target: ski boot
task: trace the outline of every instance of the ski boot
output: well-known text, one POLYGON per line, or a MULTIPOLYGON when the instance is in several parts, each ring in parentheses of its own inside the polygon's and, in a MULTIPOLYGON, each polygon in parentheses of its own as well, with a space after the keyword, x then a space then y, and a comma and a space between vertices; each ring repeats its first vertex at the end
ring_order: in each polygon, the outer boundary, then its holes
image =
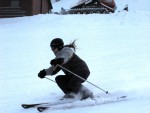
POLYGON ((81 99, 79 100, 83 100, 89 98, 94 98, 93 93, 93 92, 88 89, 84 86, 82 85, 78 93, 78 95, 79 95, 81 99))

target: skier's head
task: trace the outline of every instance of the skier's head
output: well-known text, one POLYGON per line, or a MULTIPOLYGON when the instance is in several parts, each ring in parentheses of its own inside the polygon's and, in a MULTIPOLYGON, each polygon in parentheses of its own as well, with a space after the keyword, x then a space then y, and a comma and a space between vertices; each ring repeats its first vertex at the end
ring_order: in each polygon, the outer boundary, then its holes
POLYGON ((64 44, 63 40, 60 38, 56 38, 52 40, 50 44, 50 45, 52 49, 53 50, 57 48, 59 50, 61 50, 63 48, 64 44))

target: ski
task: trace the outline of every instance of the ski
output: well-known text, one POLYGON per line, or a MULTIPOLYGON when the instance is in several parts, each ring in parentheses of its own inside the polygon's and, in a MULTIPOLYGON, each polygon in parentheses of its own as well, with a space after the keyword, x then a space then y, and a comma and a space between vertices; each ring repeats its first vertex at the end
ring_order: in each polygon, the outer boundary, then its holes
POLYGON ((37 109, 39 112, 43 112, 45 110, 49 108, 50 107, 37 107, 37 109))
POLYGON ((71 103, 80 99, 67 99, 63 100, 61 99, 59 100, 55 101, 57 100, 47 103, 42 103, 28 104, 22 104, 21 106, 25 109, 31 108, 35 108, 36 106, 36 108, 42 106, 51 106, 63 104, 67 103, 71 103))
POLYGON ((121 96, 118 98, 126 98, 128 96, 121 96))
POLYGON ((50 105, 47 106, 43 105, 38 106, 37 109, 39 112, 42 112, 49 109, 52 110, 68 109, 70 109, 78 107, 83 107, 92 106, 104 104, 117 102, 125 100, 125 98, 128 96, 119 96, 121 97, 106 98, 104 98, 96 97, 92 99, 90 98, 84 100, 80 100, 68 103, 60 104, 59 103, 57 104, 52 106, 50 105))
POLYGON ((36 107, 42 105, 46 105, 50 103, 38 103, 36 104, 22 104, 21 106, 25 109, 36 107))

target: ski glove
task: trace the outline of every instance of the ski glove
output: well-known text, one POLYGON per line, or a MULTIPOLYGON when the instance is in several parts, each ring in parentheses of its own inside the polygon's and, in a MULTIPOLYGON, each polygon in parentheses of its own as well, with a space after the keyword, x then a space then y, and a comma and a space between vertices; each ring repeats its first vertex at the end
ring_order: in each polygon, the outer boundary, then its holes
POLYGON ((46 72, 44 68, 43 70, 42 70, 38 73, 38 77, 43 78, 46 76, 46 72))
POLYGON ((64 58, 56 58, 58 59, 54 59, 50 61, 50 62, 51 65, 55 65, 55 67, 58 63, 60 65, 64 62, 64 58))

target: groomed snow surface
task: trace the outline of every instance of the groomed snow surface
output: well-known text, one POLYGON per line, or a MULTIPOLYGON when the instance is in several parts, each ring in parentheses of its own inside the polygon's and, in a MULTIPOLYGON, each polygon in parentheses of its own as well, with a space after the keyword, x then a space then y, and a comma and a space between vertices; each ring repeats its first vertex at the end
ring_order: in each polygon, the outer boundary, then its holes
MULTIPOLYGON (((30 109, 26 110, 21 108, 21 104, 26 103, 49 102, 58 100, 64 95, 56 84, 46 79, 41 79, 37 77, 38 72, 42 69, 50 67, 49 61, 55 57, 49 46, 50 41, 54 38, 59 37, 63 39, 66 45, 75 39, 77 39, 76 43, 78 47, 76 53, 84 60, 85 60, 89 67, 91 72, 90 76, 87 80, 109 92, 113 96, 127 95, 129 97, 124 101, 94 106, 82 107, 77 107, 70 109, 47 110, 45 113, 58 113, 62 112, 67 113, 150 113, 150 13, 149 0, 115 0, 118 8, 114 14, 106 14, 76 15, 65 15, 43 14, 27 17, 0 19, 0 92, 0 113, 37 113, 37 109, 30 109), (121 11, 125 4, 128 4, 129 8, 129 12, 121 11)), ((84 83, 85 86, 93 91, 94 95, 98 95, 102 98, 108 96, 104 92, 93 86, 87 83, 84 83)), ((62 0, 59 2, 53 2, 53 11, 63 6, 67 8, 71 5, 75 3, 76 0, 67 4, 66 0, 62 0)), ((49 78, 55 80, 56 76, 64 73, 60 72, 55 76, 49 76, 49 78)))

